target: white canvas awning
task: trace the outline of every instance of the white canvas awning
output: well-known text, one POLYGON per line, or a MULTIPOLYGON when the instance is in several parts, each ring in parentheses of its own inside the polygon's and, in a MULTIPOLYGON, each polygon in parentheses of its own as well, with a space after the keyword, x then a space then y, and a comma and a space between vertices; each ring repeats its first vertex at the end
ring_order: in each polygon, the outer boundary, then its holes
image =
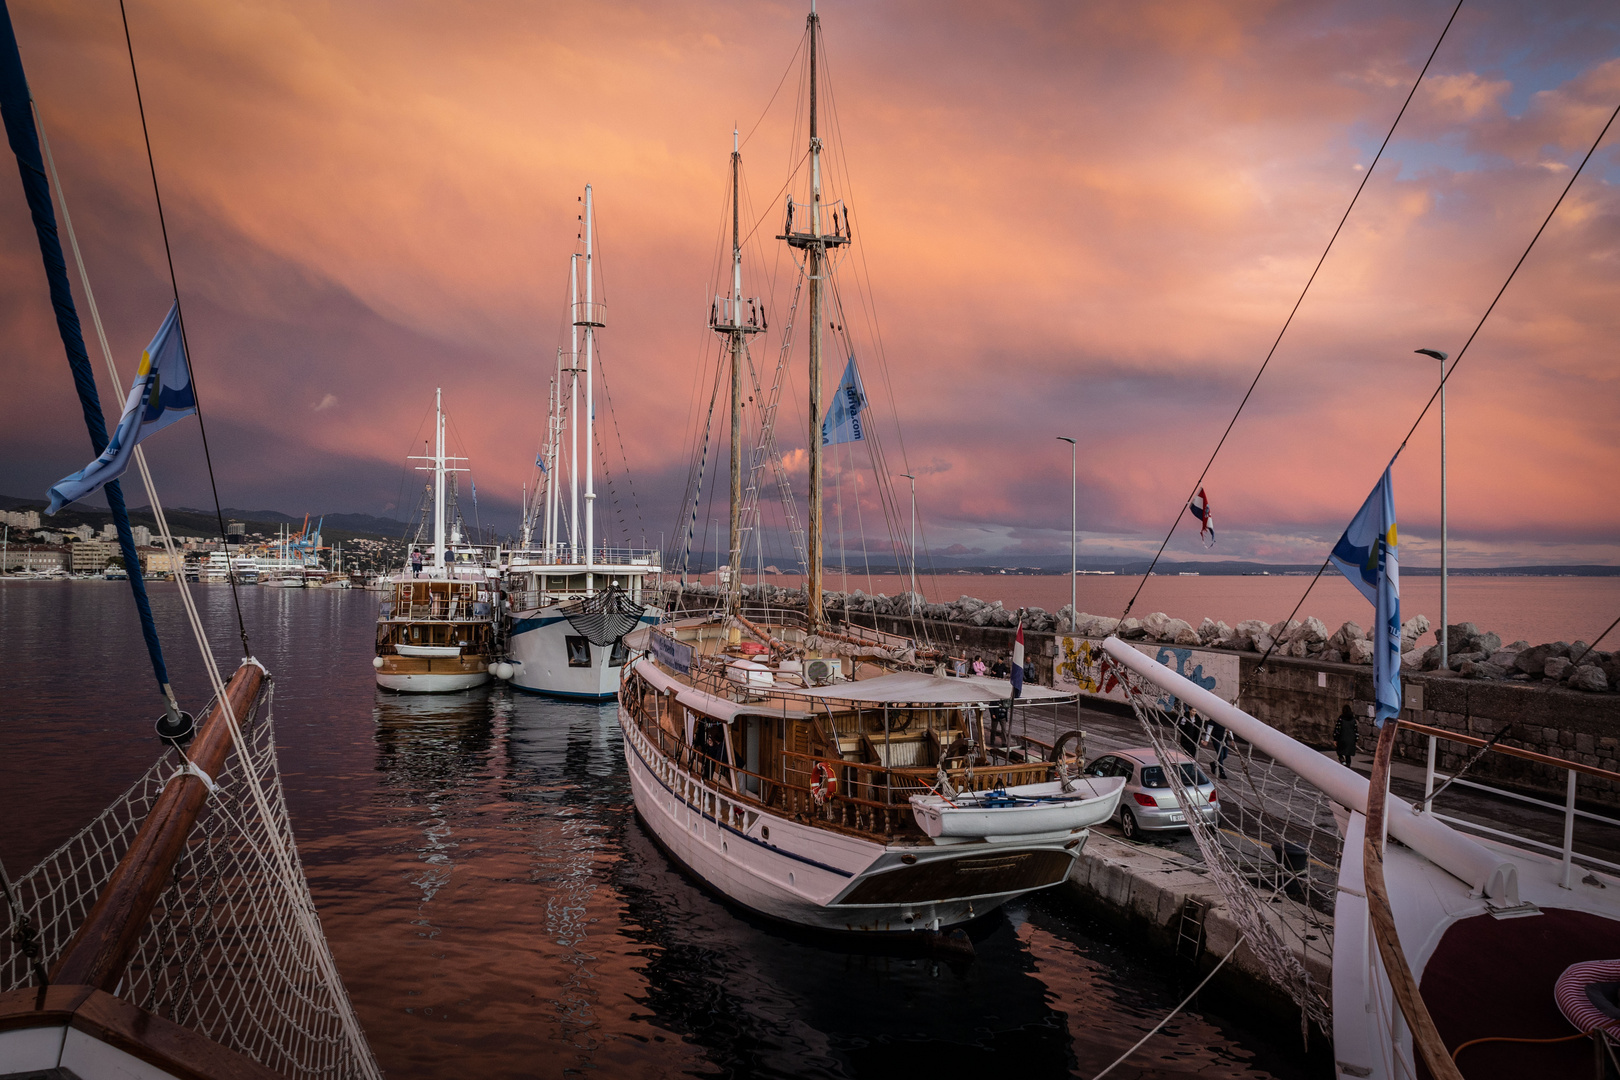
MULTIPOLYGON (((857 703, 904 704, 964 704, 1005 702, 1013 696, 1011 683, 1006 680, 975 676, 956 677, 935 675, 924 672, 895 672, 875 677, 804 689, 793 688, 792 695, 857 703)), ((1073 700, 1075 695, 1026 682, 1019 700, 1023 702, 1073 700)))

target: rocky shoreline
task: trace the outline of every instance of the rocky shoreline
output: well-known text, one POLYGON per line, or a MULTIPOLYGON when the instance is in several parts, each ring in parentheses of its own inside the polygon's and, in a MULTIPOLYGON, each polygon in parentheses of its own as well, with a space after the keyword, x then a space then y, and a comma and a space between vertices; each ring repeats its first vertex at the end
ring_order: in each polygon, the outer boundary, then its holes
MULTIPOLYGON (((999 601, 985 601, 964 595, 949 604, 931 603, 907 591, 892 597, 855 590, 847 595, 836 590, 823 593, 827 613, 845 617, 862 614, 904 618, 913 615, 933 622, 1012 629, 1021 621, 1028 631, 1099 638, 1114 634, 1125 640, 1146 640, 1182 646, 1254 652, 1339 663, 1372 665, 1373 646, 1362 626, 1350 620, 1332 632, 1316 617, 1273 623, 1251 618, 1232 625, 1206 618, 1197 626, 1161 612, 1123 620, 1081 612, 1076 617, 1068 604, 1055 613, 1036 607, 1009 610, 999 601)), ((1448 627, 1448 668, 1467 679, 1552 683, 1591 693, 1620 692, 1620 653, 1593 649, 1584 641, 1534 644, 1521 640, 1504 645, 1499 635, 1463 621, 1448 627)), ((1419 641, 1432 630, 1429 618, 1418 614, 1402 623, 1402 669, 1433 672, 1439 669, 1439 644, 1420 650, 1419 641)), ((744 602, 803 610, 805 591, 767 585, 743 585, 744 602)), ((725 590, 713 585, 666 586, 689 602, 698 599, 719 601, 725 590)))

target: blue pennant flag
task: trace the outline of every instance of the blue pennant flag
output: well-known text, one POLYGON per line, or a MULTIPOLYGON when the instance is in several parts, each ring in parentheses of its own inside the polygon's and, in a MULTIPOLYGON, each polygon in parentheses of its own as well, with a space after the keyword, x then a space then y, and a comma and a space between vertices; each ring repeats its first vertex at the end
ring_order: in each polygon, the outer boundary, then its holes
POLYGON ((475 505, 477 501, 476 486, 476 482, 474 479, 471 483, 471 495, 475 505))
POLYGON ((548 471, 543 459, 543 453, 537 453, 536 461, 535 463, 542 473, 547 473, 548 471))
POLYGON ((63 506, 82 499, 120 476, 127 470, 135 445, 161 429, 196 412, 196 403, 178 322, 178 304, 174 304, 142 356, 120 421, 102 454, 82 470, 60 481, 48 491, 50 503, 46 514, 56 514, 63 506))
POLYGON ((1371 637, 1374 649, 1375 725, 1381 727, 1386 719, 1399 716, 1402 706, 1402 690, 1400 678, 1401 648, 1401 618, 1399 592, 1398 537, 1390 471, 1387 467, 1383 476, 1332 551, 1329 559, 1376 608, 1371 637))
POLYGON ((857 368, 855 359, 852 354, 848 362, 833 402, 824 419, 821 431, 822 446, 865 440, 860 414, 868 404, 857 368))

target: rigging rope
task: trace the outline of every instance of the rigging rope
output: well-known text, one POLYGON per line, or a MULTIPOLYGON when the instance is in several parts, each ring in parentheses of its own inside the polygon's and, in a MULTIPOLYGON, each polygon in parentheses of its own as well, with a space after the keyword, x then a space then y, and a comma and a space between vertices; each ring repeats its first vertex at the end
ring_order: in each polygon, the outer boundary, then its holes
MULTIPOLYGON (((1620 115, 1620 105, 1617 105, 1560 194, 1463 345, 1418 415, 1390 460, 1390 466, 1396 460, 1443 391, 1444 387, 1538 241, 1614 122, 1620 115)), ((1315 574, 1293 611, 1283 623, 1284 627, 1293 619, 1329 564, 1331 554, 1315 574)), ((1274 634, 1273 646, 1260 658, 1262 666, 1277 643, 1274 634)))
MULTIPOLYGON (((40 248, 58 328, 65 350, 94 454, 99 457, 109 442, 95 381, 73 299, 51 199, 51 185, 46 171, 37 117, 8 11, 0 4, 0 112, 15 157, 40 248)), ((114 480, 103 488, 114 522, 154 676, 170 714, 179 712, 170 682, 144 582, 120 482, 114 480)))
POLYGON ((1269 364, 1366 186, 1462 6, 1463 0, 1459 0, 1367 170, 1313 270, 1255 376, 1189 493, 1179 504, 1178 513, 1165 537, 1120 615, 1122 621, 1128 615, 1187 510, 1188 505, 1195 496, 1269 364))
POLYGON ((177 313, 183 351, 191 384, 200 435, 222 542, 227 555, 227 577, 230 587, 244 656, 251 656, 252 652, 242 613, 235 572, 228 559, 229 545, 218 493, 197 385, 180 297, 150 140, 124 1, 119 0, 120 10, 148 163, 177 313))

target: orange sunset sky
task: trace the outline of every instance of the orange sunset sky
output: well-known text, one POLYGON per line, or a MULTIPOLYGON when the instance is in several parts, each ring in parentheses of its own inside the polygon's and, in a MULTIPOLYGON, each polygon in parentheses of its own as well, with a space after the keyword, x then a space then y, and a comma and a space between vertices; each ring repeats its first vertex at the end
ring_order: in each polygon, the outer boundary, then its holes
MULTIPOLYGON (((773 331, 754 351, 769 379, 791 290, 791 264, 776 242, 784 184, 801 193, 803 3, 249 3, 236 0, 129 0, 129 18, 200 393, 225 506, 409 517, 418 489, 404 456, 419 451, 435 386, 444 388, 459 452, 471 458, 483 522, 510 531, 540 441, 584 184, 595 186, 608 324, 600 339, 615 428, 597 407, 618 506, 604 504, 597 535, 655 543, 674 534, 717 348, 708 329, 734 126, 743 133, 747 293, 767 296, 773 331)), ((1070 435, 1079 439, 1081 555, 1151 553, 1214 447, 1452 11, 1453 0, 1390 3, 1032 2, 823 2, 832 191, 853 209, 855 247, 839 269, 849 328, 891 473, 913 472, 928 547, 1012 563, 1068 554, 1070 435)), ((1417 347, 1458 351, 1620 99, 1620 9, 1609 3, 1466 2, 1267 373, 1205 481, 1219 528, 1214 556, 1315 563, 1359 506, 1437 382, 1417 347)), ((1452 378, 1448 397, 1453 565, 1615 562, 1620 555, 1620 123, 1604 140, 1452 378)), ((52 143, 112 344, 126 373, 163 317, 171 293, 116 1, 8 0, 31 86, 52 143)), ((8 405, 0 436, 0 494, 35 498, 90 457, 16 173, 0 186, 0 308, 8 405)), ((1438 564, 1438 424, 1430 415, 1394 469, 1404 563, 1438 564)), ((193 422, 148 442, 166 503, 209 505, 193 422)), ((847 458, 845 532, 856 532, 856 488, 873 552, 889 552, 865 451, 847 458)), ((805 377, 799 354, 778 434, 802 495, 805 377)), ((1206 555, 1186 521, 1170 548, 1180 558, 1206 555)), ((827 392, 843 367, 842 344, 829 348, 827 392)))

